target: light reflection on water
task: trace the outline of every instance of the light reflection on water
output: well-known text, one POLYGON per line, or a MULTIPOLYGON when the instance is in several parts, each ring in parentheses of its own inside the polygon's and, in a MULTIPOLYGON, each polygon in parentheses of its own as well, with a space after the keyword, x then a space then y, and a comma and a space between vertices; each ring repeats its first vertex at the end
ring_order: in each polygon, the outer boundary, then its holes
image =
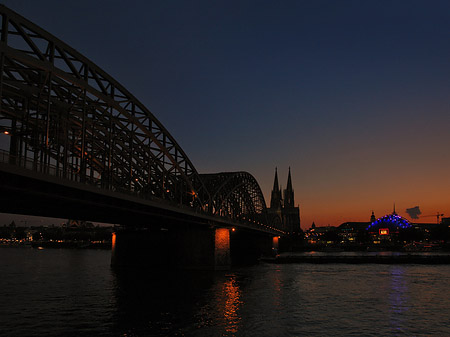
POLYGON ((241 318, 239 314, 239 308, 242 303, 240 300, 240 290, 238 285, 234 278, 230 278, 230 279, 223 283, 224 290, 221 297, 225 299, 225 303, 223 306, 219 298, 218 313, 223 309, 223 313, 225 321, 225 329, 228 334, 236 334, 238 331, 238 329, 241 318))
POLYGON ((293 264, 289 265, 261 265, 224 272, 190 272, 166 273, 144 268, 138 271, 114 271, 109 268, 109 252, 76 250, 43 250, 0 248, 0 335, 11 336, 330 336, 450 336, 450 295, 447 290, 450 282, 450 266, 398 265, 293 264))
POLYGON ((403 315, 408 309, 410 299, 408 295, 408 288, 406 282, 404 278, 404 268, 397 266, 393 266, 391 273, 391 288, 389 294, 390 307, 391 317, 391 323, 392 329, 394 333, 402 333, 404 324, 403 315))

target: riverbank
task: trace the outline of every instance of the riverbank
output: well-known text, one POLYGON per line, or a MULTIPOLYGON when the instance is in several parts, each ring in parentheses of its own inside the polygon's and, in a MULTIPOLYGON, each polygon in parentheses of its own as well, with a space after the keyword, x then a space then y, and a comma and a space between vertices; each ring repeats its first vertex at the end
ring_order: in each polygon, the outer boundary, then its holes
POLYGON ((260 260, 269 263, 285 264, 290 263, 301 263, 324 264, 344 263, 349 264, 450 264, 450 254, 440 253, 417 253, 413 254, 392 252, 379 252, 381 253, 369 254, 297 254, 281 254, 273 258, 264 258, 260 260))
POLYGON ((111 242, 96 242, 74 241, 36 241, 32 242, 10 241, 0 241, 0 247, 29 247, 39 249, 47 248, 52 249, 96 249, 111 250, 111 242))

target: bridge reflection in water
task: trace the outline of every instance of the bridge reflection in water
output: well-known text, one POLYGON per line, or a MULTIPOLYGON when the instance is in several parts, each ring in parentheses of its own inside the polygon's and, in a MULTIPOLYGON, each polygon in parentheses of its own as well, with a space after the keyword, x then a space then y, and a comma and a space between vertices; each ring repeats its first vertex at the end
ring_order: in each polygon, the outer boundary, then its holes
POLYGON ((204 271, 200 272, 184 271, 157 274, 149 273, 143 270, 135 270, 126 272, 119 270, 115 272, 116 288, 116 300, 117 313, 115 331, 132 335, 146 334, 149 330, 163 334, 164 330, 169 335, 193 335, 210 332, 214 335, 232 336, 242 331, 241 322, 242 318, 240 311, 244 303, 241 297, 241 286, 238 275, 234 273, 228 274, 204 271))
MULTIPOLYGON (((199 174, 178 143, 153 114, 125 88, 99 67, 71 47, 36 25, 4 6, 0 6, 1 31, 0 48, 0 131, 1 135, 0 170, 0 212, 75 219, 122 224, 122 230, 116 233, 116 249, 129 258, 132 251, 138 259, 141 254, 148 255, 145 249, 138 251, 136 247, 147 245, 139 238, 141 234, 155 242, 167 242, 170 252, 176 248, 179 252, 169 258, 169 262, 188 254, 197 246, 197 254, 210 256, 206 266, 223 267, 229 265, 229 257, 237 256, 232 250, 255 256, 271 249, 271 237, 285 234, 284 228, 274 226, 268 219, 265 201, 257 180, 248 172, 225 172, 214 174, 199 174), (224 230, 229 231, 233 228, 237 229, 234 237, 244 236, 246 240, 230 238, 226 244, 224 230)), ((202 266, 206 262, 201 257, 185 262, 190 265, 202 266)))

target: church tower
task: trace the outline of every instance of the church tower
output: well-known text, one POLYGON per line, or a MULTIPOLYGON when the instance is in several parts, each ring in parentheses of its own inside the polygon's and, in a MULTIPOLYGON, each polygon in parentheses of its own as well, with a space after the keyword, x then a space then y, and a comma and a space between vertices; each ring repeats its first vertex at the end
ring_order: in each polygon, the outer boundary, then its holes
POLYGON ((292 234, 301 232, 300 224, 299 207, 295 207, 294 191, 292 185, 291 173, 289 168, 286 190, 283 190, 284 200, 282 197, 282 190, 279 185, 278 179, 277 168, 275 171, 274 186, 271 195, 271 201, 270 206, 267 210, 269 218, 274 225, 286 232, 292 234))
POLYGON ((277 210, 282 208, 282 196, 278 181, 277 168, 275 168, 275 175, 273 188, 271 196, 271 201, 270 208, 274 210, 277 210))
POLYGON ((290 166, 289 168, 288 179, 287 183, 287 187, 284 191, 284 206, 285 208, 289 208, 294 207, 294 192, 292 186, 292 182, 291 177, 290 166))
POLYGON ((375 214, 374 216, 374 212, 373 210, 370 218, 370 222, 372 223, 376 221, 375 214))
POLYGON ((295 207, 294 202, 294 191, 292 187, 292 181, 291 177, 290 166, 289 168, 287 186, 284 192, 283 222, 285 230, 291 233, 297 233, 301 231, 300 224, 299 207, 295 207))

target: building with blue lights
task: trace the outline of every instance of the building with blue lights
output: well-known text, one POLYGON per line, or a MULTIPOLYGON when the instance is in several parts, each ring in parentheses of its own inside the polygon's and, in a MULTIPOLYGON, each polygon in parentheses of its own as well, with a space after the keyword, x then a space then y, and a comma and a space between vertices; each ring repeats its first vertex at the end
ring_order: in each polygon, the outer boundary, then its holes
POLYGON ((396 250, 419 251, 427 251, 441 249, 450 251, 450 218, 442 218, 440 223, 425 223, 411 222, 396 213, 394 207, 394 211, 379 218, 376 218, 373 211, 369 221, 353 222, 346 222, 337 227, 313 227, 305 232, 306 243, 312 248, 317 249, 324 249, 330 246, 344 250, 396 250))
POLYGON ((348 248, 352 246, 357 247, 361 246, 384 247, 400 246, 404 245, 408 242, 415 241, 430 241, 435 240, 440 224, 420 223, 411 223, 406 219, 396 213, 394 208, 393 212, 376 219, 373 212, 369 222, 348 222, 341 224, 338 228, 339 235, 341 239, 340 244, 348 248))
POLYGON ((399 234, 401 230, 413 228, 409 222, 404 218, 395 213, 395 211, 391 214, 389 214, 377 219, 369 225, 366 229, 369 233, 373 235, 386 236, 390 236, 394 234, 399 234))

